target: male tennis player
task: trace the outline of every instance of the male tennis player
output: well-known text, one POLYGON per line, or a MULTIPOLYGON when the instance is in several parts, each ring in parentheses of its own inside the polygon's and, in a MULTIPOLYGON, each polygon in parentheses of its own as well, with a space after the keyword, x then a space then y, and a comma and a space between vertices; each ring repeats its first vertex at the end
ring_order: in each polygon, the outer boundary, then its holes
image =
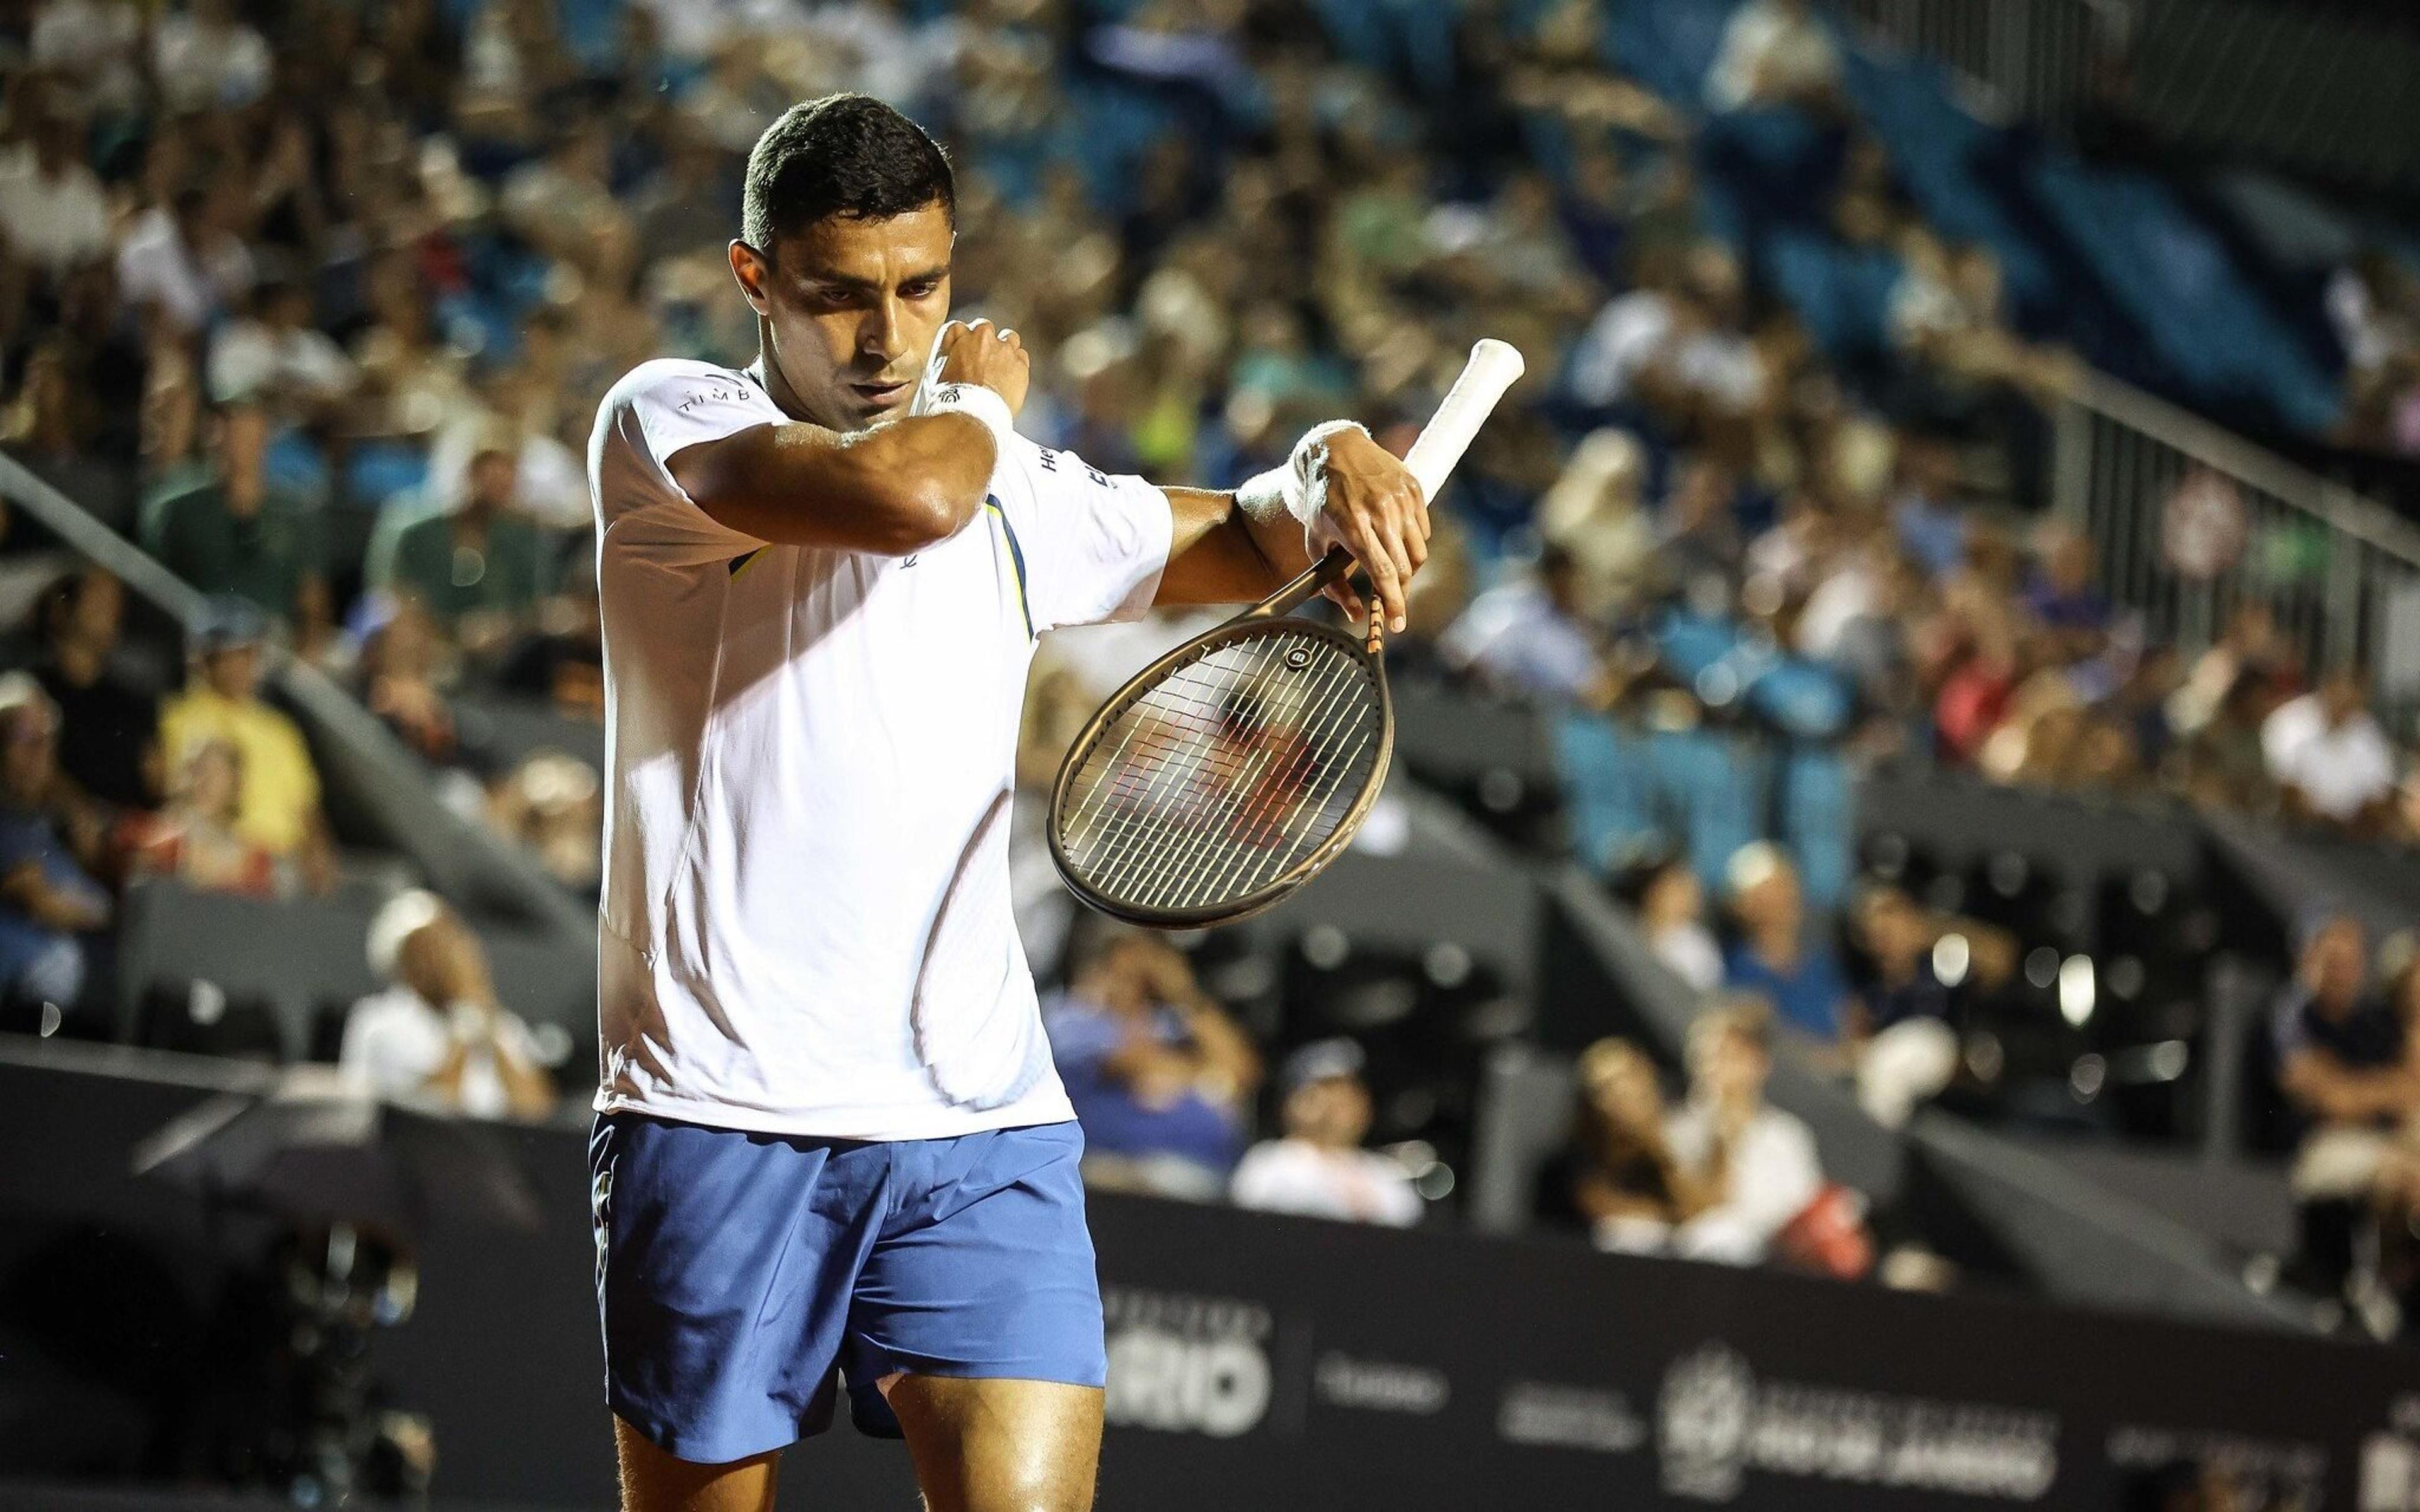
POLYGON ((1104 1330, 1077 1167, 1082 1142, 1051 1062, 1009 904, 1006 824, 1016 732, 1036 635, 1052 627, 1140 615, 1152 604, 1257 601, 1336 544, 1367 564, 1383 612, 1397 629, 1430 530, 1419 486, 1357 427, 1319 426, 1286 465, 1232 493, 1156 487, 1016 436, 1029 363, 1015 332, 947 321, 954 230, 952 170, 923 131, 873 99, 838 95, 792 108, 755 145, 730 268, 759 321, 761 356, 746 370, 656 360, 624 377, 603 402, 589 450, 603 616, 611 784, 600 934, 601 1086, 591 1151, 599 1303, 626 1504, 632 1512, 758 1512, 772 1505, 778 1452, 828 1426, 841 1387, 861 1428, 902 1435, 934 1512, 1070 1511, 1091 1505, 1103 1416, 1104 1330))

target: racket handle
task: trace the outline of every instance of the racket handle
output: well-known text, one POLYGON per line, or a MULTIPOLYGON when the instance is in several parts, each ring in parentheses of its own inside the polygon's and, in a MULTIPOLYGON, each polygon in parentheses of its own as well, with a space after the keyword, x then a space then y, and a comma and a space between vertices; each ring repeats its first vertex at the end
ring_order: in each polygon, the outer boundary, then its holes
MULTIPOLYGON (((1508 389, 1525 372, 1525 362, 1517 348, 1501 340, 1487 337, 1475 344, 1465 367, 1404 458, 1404 465, 1422 487, 1424 499, 1433 502, 1475 436, 1508 389)), ((1356 564, 1343 548, 1335 548, 1265 603, 1258 612, 1273 615, 1289 613, 1344 577, 1356 564)), ((1376 640, 1374 605, 1372 640, 1373 652, 1376 640)))
POLYGON ((1433 502, 1478 432, 1507 390, 1525 371, 1525 360, 1516 348, 1503 341, 1488 337, 1476 343, 1463 370, 1404 458, 1405 467, 1420 484, 1426 499, 1433 502))

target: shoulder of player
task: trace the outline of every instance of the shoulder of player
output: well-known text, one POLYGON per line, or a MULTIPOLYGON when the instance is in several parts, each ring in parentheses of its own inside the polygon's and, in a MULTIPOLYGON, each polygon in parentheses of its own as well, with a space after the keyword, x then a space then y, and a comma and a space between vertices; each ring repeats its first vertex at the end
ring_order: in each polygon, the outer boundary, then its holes
POLYGON ((737 370, 692 359, 660 358, 643 363, 627 373, 609 389, 601 404, 608 412, 625 409, 641 397, 649 397, 671 408, 706 403, 768 401, 752 377, 737 370))

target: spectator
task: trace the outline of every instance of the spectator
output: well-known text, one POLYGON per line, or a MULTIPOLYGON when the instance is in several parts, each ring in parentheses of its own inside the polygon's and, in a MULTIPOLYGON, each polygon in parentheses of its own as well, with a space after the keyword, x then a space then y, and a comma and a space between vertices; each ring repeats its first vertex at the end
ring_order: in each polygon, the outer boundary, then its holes
POLYGON ((275 485, 266 470, 271 425, 266 409, 254 402, 223 406, 212 418, 212 465, 203 477, 172 482, 144 502, 142 542, 169 570, 204 594, 237 595, 297 627, 298 639, 309 643, 329 619, 320 519, 316 506, 275 485))
POLYGON ((1706 85, 1707 103, 1716 111, 1732 111, 1754 106, 1794 106, 1826 111, 1837 108, 1842 70, 1841 58, 1826 29, 1805 0, 1751 0, 1732 13, 1706 85))
POLYGON ((2025 594, 2025 608, 2041 625, 2062 638, 2069 648, 2063 655, 2065 660, 2096 654, 2110 625, 2111 607, 2095 583, 2095 561, 2091 542, 2080 532, 2062 525, 2045 529, 2040 541, 2040 566, 2025 594))
POLYGON ((53 102, 33 119, 29 141, 0 157, 0 240, 11 255, 57 281, 80 264, 106 255, 110 249, 110 207, 99 178, 84 160, 84 124, 60 103, 53 102))
POLYGON ((271 58, 264 37, 239 19, 233 0, 189 0, 188 8, 163 15, 155 23, 153 33, 153 73, 171 111, 180 113, 238 108, 252 104, 265 94, 271 82, 271 58))
POLYGON ((208 740, 225 741, 240 753, 242 787, 236 833, 274 856, 296 865, 313 891, 329 892, 336 881, 333 845, 320 804, 318 777, 300 730, 289 717, 259 698, 267 626, 257 609, 243 599, 223 596, 212 600, 194 632, 194 675, 185 689, 163 709, 160 736, 166 761, 180 769, 194 747, 208 740))
POLYGON ((2366 709, 2366 679, 2360 668, 2345 665, 2329 673, 2319 689, 2280 705, 2261 726, 2260 743, 2268 773, 2283 791, 2290 814, 2348 828, 2367 829, 2381 824, 2398 777, 2397 756, 2374 717, 2366 709))
POLYGON ((426 605, 439 625, 473 648, 497 649, 535 605, 541 591, 543 550, 539 533, 516 504, 518 463, 516 449, 492 440, 477 449, 470 459, 461 502, 449 513, 427 513, 397 528, 386 551, 374 554, 369 574, 372 587, 412 595, 426 605))
POLYGON ((1903 1127, 1917 1105, 1947 1088, 1959 1066, 1959 1041, 1951 1018, 1951 988, 1973 973, 1993 982, 2005 978, 2013 948, 2002 934, 1967 921, 1944 919, 1929 913, 1897 887, 1876 886, 1862 894, 1855 912, 1858 943, 1874 964, 1875 980, 1855 1011, 1854 1063, 1858 1101, 1869 1116, 1888 1128, 1903 1127), (1946 966, 1955 982, 1942 980, 1946 966))
POLYGON ((46 1002, 71 1009, 84 990, 87 966, 85 934, 106 926, 112 917, 110 899, 85 865, 98 848, 98 827, 61 786, 56 764, 57 713, 31 678, 19 673, 0 677, 0 992, 16 1004, 46 1002))
POLYGON ((598 723, 603 716, 601 631, 593 550, 575 551, 555 592, 540 602, 533 626, 506 654, 497 674, 498 686, 506 691, 549 702, 565 717, 598 723))
POLYGON ((292 867, 238 831, 243 783, 241 752, 231 742, 207 738, 190 747, 170 782, 168 803, 159 814, 139 824, 132 843, 132 868, 136 874, 175 878, 199 889, 259 897, 289 896, 295 889, 292 867))
POLYGON ((255 276, 255 262, 248 247, 229 224, 237 212, 229 196, 243 192, 241 180, 231 177, 218 192, 191 187, 178 191, 167 204, 156 204, 129 222, 116 253, 117 280, 124 304, 136 311, 155 309, 168 330, 182 338, 202 332, 220 312, 249 290, 255 276))
POLYGON ((1643 1052, 1628 1041, 1610 1037, 1589 1045, 1577 1061, 1580 1103, 1572 1148, 1555 1173, 1567 1186, 1569 1201, 1599 1249, 1652 1254, 1668 1247, 1677 1227, 1705 1210, 1714 1191, 1675 1156, 1668 1136, 1668 1117, 1655 1068, 1643 1052))
POLYGON ((334 339, 312 324, 312 298, 308 287, 292 280, 267 283, 255 291, 249 316, 221 323, 211 335, 207 364, 208 390, 214 404, 255 403, 293 421, 325 418, 352 394, 360 383, 360 371, 334 339))
POLYGON ((1402 1227, 1417 1225, 1422 1212, 1421 1199, 1400 1163, 1361 1148, 1372 1120, 1371 1095, 1361 1076, 1366 1057, 1357 1042, 1340 1037, 1298 1047, 1281 1065, 1278 1076, 1283 1137, 1253 1145, 1238 1165, 1230 1187, 1231 1200, 1242 1208, 1402 1227))
POLYGON ((1624 431, 1609 428, 1593 431, 1579 441, 1560 476, 1537 505, 1535 524, 1541 538, 1573 559, 1576 579, 1575 607, 1586 619, 1603 625, 1633 608, 1652 561, 1654 531, 1640 505, 1647 457, 1636 438, 1624 431))
POLYGON ((1260 1060, 1249 1039, 1196 984, 1187 960, 1164 941, 1138 933, 1110 936, 1071 972, 1070 985, 1045 1005, 1045 1021, 1056 1063, 1086 1135, 1086 1179, 1101 1184, 1204 1201, 1222 1196, 1238 1151, 1242 1109, 1261 1076, 1260 1060))
POLYGON ((599 775, 587 762, 558 750, 540 750, 496 781, 489 801, 489 819, 495 829, 533 852, 547 872, 574 892, 594 896, 601 880, 600 834, 602 816, 599 775))
POLYGON ((2366 931, 2349 915, 2322 916, 2307 928, 2295 980, 2279 998, 2273 1026, 2279 1088, 2303 1130, 2289 1181, 2301 1205, 2302 1254, 2297 1259, 2331 1289, 2353 1271, 2354 1231, 2381 1176, 2397 1127, 2420 1114, 2420 1067, 2397 1008, 2369 993, 2366 931))
POLYGON ((1725 957, 1725 986, 1734 993, 1752 995, 1766 999, 1788 1026, 1824 1044, 1836 1043, 1849 1028, 1850 995, 1835 952, 1808 929, 1797 871, 1776 846, 1760 841, 1741 848, 1727 864, 1726 879, 1730 903, 1742 934, 1725 957))
POLYGON ((359 668, 361 696, 368 708, 409 748, 432 763, 449 763, 457 753, 457 725, 453 711, 440 687, 437 674, 442 639, 425 604, 414 594, 375 601, 372 611, 382 614, 365 634, 359 668))
POLYGON ((1673 1249, 1685 1257, 1733 1264, 1754 1264, 1763 1260, 1786 1227, 1823 1193, 1823 1178, 1813 1137, 1803 1122, 1762 1100, 1770 1067, 1770 1015, 1760 1005, 1737 1001, 1704 1013, 1691 1026, 1688 1043, 1690 1090, 1687 1104, 1670 1119, 1667 1137, 1683 1168, 1712 1194, 1705 1206, 1675 1230, 1673 1249))
POLYGON ((1518 576, 1479 595, 1440 638, 1439 649, 1449 664, 1470 672, 1498 689, 1555 702, 1584 702, 1598 692, 1603 668, 1595 632, 1579 609, 1578 567, 1565 549, 1551 545, 1543 548, 1534 574, 1518 576))
POLYGON ((347 1074, 380 1096, 427 1098, 456 1111, 480 1118, 543 1119, 553 1109, 556 1094, 534 1035, 497 997, 479 939, 448 906, 428 892, 412 890, 391 899, 372 920, 366 944, 371 969, 391 985, 355 1004, 347 1017, 338 1064, 347 1074))
POLYGON ((123 810, 148 809, 158 790, 158 700, 116 660, 123 611, 123 589, 116 578, 98 566, 88 566, 60 580, 43 600, 44 658, 35 673, 62 718, 57 755, 61 770, 90 797, 123 810))
POLYGON ((1636 903, 1642 931, 1658 958, 1696 993, 1710 993, 1721 985, 1726 966, 1720 948, 1704 920, 1704 889, 1694 869, 1683 859, 1671 859, 1652 865, 1637 884, 1636 903))

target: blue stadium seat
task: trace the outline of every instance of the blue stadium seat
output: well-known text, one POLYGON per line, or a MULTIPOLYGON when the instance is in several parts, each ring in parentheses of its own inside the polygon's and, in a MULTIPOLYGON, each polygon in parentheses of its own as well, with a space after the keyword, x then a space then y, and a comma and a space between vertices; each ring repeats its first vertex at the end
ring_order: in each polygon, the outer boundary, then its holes
POLYGON ((1780 762, 1776 786, 1777 839, 1794 856, 1808 903, 1821 911, 1834 912, 1843 905, 1854 870, 1854 798, 1846 763, 1836 748, 1825 744, 1794 744, 1780 762))
POLYGON ((1838 364, 1853 365, 1875 360, 1886 349, 1888 303, 1902 269, 1899 259, 1888 252, 1854 250, 1822 235, 1801 230, 1777 230, 1765 244, 1762 272, 1795 312, 1825 356, 1838 364))
POLYGON ((1559 719, 1554 729, 1557 764, 1562 784, 1569 840, 1573 853, 1583 863, 1602 872, 1613 872, 1653 845, 1660 837, 1643 740, 1602 716, 1574 713, 1559 719))
POLYGON ((1647 737, 1648 764, 1657 810, 1682 838, 1684 853, 1694 869, 1710 887, 1718 886, 1729 859, 1740 847, 1765 837, 1766 785, 1763 758, 1749 743, 1717 731, 1701 728, 1694 731, 1657 732, 1647 737))

